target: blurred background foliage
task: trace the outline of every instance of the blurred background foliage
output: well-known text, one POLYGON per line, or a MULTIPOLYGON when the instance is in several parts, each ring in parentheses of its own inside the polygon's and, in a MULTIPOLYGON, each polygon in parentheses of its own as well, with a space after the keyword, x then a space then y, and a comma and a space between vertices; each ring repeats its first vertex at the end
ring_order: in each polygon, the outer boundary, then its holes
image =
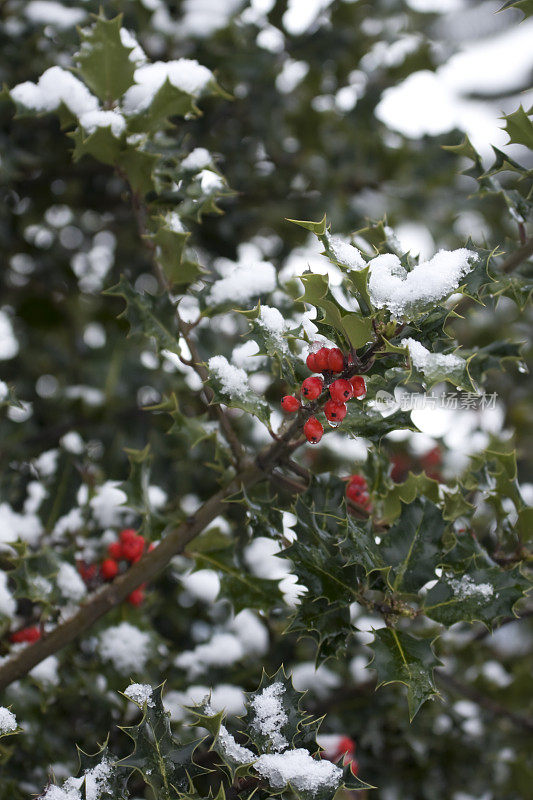
MULTIPOLYGON (((520 233, 498 195, 479 196, 474 179, 460 174, 467 162, 442 146, 459 144, 467 131, 489 163, 491 142, 501 147, 507 139, 497 126, 497 116, 532 102, 533 57, 522 42, 533 37, 533 22, 491 0, 311 2, 208 0, 57 3, 55 22, 38 14, 38 3, 9 0, 0 4, 0 80, 7 86, 34 79, 54 63, 69 66, 78 42, 76 28, 101 6, 109 17, 120 11, 151 59, 195 58, 213 70, 233 101, 212 97, 202 103, 203 116, 174 128, 172 145, 181 153, 202 146, 213 152, 235 195, 220 202, 224 215, 207 217, 192 231, 200 262, 209 268, 218 257, 236 260, 244 251, 272 261, 285 274, 300 272, 320 258, 310 236, 284 218, 319 219, 326 210, 335 232, 349 233, 385 216, 405 249, 427 256, 440 247, 461 247, 469 237, 478 245, 506 250, 518 243, 520 233), (411 78, 423 72, 430 92, 405 92, 411 78), (455 55, 477 53, 477 74, 455 55)), ((192 451, 186 436, 165 436, 169 418, 142 410, 174 391, 185 414, 199 412, 198 389, 187 372, 157 358, 141 340, 127 339, 121 301, 100 294, 124 273, 140 289, 156 291, 148 256, 142 249, 121 178, 89 157, 72 165, 71 144, 54 117, 14 118, 12 103, 4 97, 0 104, 1 303, 14 328, 19 353, 0 362, 2 380, 15 385, 22 407, 0 419, 1 498, 20 510, 32 471, 23 465, 56 445, 65 433, 76 430, 87 442, 86 455, 57 472, 56 501, 49 510, 48 529, 68 510, 79 485, 126 479, 129 464, 123 448, 153 448, 152 483, 163 491, 178 519, 217 489, 216 474, 205 466, 217 456, 209 439, 192 451)), ((493 636, 468 625, 448 637, 443 655, 471 692, 466 698, 452 686, 441 686, 445 700, 428 704, 410 725, 401 692, 388 686, 374 694, 373 672, 364 672, 366 633, 355 634, 348 659, 312 673, 312 644, 281 634, 286 621, 275 614, 264 620, 270 643, 267 653, 209 671, 209 683, 255 688, 262 669, 300 666, 300 687, 309 689, 308 709, 328 714, 327 729, 355 739, 361 777, 380 788, 371 794, 378 800, 518 800, 530 796, 532 732, 516 726, 508 710, 532 711, 533 631, 526 621, 509 623, 493 636)), ((27 732, 0 752, 14 751, 0 781, 1 798, 28 798, 44 786, 49 763, 59 777, 74 770, 74 740, 85 750, 94 749, 95 734, 124 719, 124 703, 113 691, 124 689, 124 677, 99 661, 85 641, 60 653, 60 686, 30 678, 10 688, 5 703, 16 701, 27 732)), ((525 365, 490 375, 489 391, 498 392, 498 409, 483 418, 419 418, 422 433, 386 442, 384 454, 407 467, 458 471, 469 453, 482 447, 517 448, 520 481, 533 498, 533 387, 525 365), (422 461, 438 447, 432 462, 422 461)), ((228 618, 228 607, 206 604, 184 591, 173 569, 160 578, 142 609, 120 608, 111 621, 131 620, 155 631, 152 654, 140 678, 183 691, 193 678, 173 663, 176 655, 200 642, 203 630, 228 618)), ((464 347, 482 346, 499 339, 526 342, 532 315, 502 297, 452 325, 464 347)), ((244 332, 222 316, 200 330, 201 352, 206 357, 237 342, 244 332)), ((317 470, 351 470, 364 455, 360 448, 325 447, 307 455, 317 470)), ((266 395, 279 398, 280 380, 265 376, 266 395)), ((242 438, 253 442, 258 433, 242 417, 239 422, 242 438)), ((243 516, 238 506, 227 517, 237 532, 243 516)), ((525 149, 515 144, 510 151, 532 168, 525 149)), ((114 751, 128 750, 123 735, 115 731, 114 751)))

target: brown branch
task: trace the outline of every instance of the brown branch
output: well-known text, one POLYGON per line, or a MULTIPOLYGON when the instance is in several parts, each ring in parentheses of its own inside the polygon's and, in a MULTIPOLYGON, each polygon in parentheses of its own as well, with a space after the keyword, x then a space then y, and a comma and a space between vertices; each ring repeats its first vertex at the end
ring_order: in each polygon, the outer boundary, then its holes
POLYGON ((79 609, 77 613, 48 633, 36 642, 26 647, 0 666, 0 691, 6 688, 9 684, 25 675, 35 666, 49 656, 66 646, 88 630, 94 623, 126 599, 129 594, 141 584, 155 578, 167 565, 172 557, 182 552, 187 544, 193 539, 214 519, 222 513, 224 504, 229 497, 239 492, 243 487, 249 488, 265 478, 259 469, 250 464, 223 488, 210 498, 190 517, 164 538, 158 546, 146 554, 124 574, 114 580, 112 584, 91 596, 79 609))
POLYGON ((458 680, 454 677, 440 670, 436 670, 435 674, 437 681, 446 689, 455 693, 463 696, 475 703, 493 715, 507 719, 517 727, 530 733, 533 733, 533 718, 511 711, 494 700, 476 689, 458 680))
POLYGON ((524 261, 528 259, 533 253, 533 236, 528 241, 527 239, 522 246, 508 256, 502 264, 500 270, 505 273, 508 273, 512 271, 524 261))

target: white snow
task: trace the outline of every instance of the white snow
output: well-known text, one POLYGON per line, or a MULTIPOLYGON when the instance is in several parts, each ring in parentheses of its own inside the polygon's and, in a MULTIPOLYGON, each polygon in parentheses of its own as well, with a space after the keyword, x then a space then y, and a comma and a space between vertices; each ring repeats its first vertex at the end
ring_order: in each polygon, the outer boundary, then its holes
POLYGON ((226 186, 225 182, 221 176, 209 169, 204 169, 195 177, 200 183, 201 191, 207 194, 211 194, 217 191, 223 190, 226 186))
POLYGON ((128 59, 138 65, 145 63, 147 59, 144 51, 134 35, 127 29, 121 27, 120 32, 120 37, 123 45, 128 48, 132 48, 128 59))
POLYGON ((276 751, 284 750, 290 744, 281 731, 282 727, 288 722, 288 718, 283 708, 282 699, 285 689, 280 681, 267 686, 261 693, 252 698, 251 703, 254 713, 252 724, 255 729, 270 740, 271 747, 276 751))
POLYGON ((51 655, 42 661, 31 670, 29 674, 40 683, 49 687, 58 685, 60 681, 58 672, 59 664, 59 660, 55 655, 51 655))
POLYGON ((192 676, 200 674, 210 667, 220 667, 229 666, 243 658, 245 654, 245 650, 241 641, 234 635, 228 632, 221 632, 215 634, 209 642, 196 646, 192 651, 185 651, 178 655, 174 662, 176 666, 186 670, 192 676))
POLYGON ((96 521, 104 528, 117 526, 120 522, 122 517, 128 510, 123 504, 127 499, 125 492, 118 488, 121 482, 117 481, 108 481, 96 488, 96 493, 89 503, 96 521))
POLYGON ((17 729, 17 723, 15 715, 8 709, 0 705, 0 736, 13 731, 17 729))
POLYGON ((15 613, 16 609, 16 602, 11 593, 8 587, 8 576, 3 570, 0 574, 0 613, 8 617, 12 617, 15 613))
POLYGON ((292 681, 295 688, 300 691, 309 691, 321 698, 323 698, 330 694, 332 690, 340 686, 342 682, 340 676, 322 664, 317 667, 314 661, 308 661, 295 664, 292 668, 292 681))
POLYGON ((27 486, 27 496, 24 502, 23 510, 25 514, 35 514, 38 510, 42 502, 48 493, 43 484, 38 481, 30 481, 27 486))
POLYGON ((378 308, 387 308, 396 319, 408 317, 410 313, 421 311, 429 305, 437 303, 458 288, 463 277, 473 269, 473 263, 479 258, 475 252, 463 248, 453 251, 441 250, 428 261, 421 262, 408 273, 395 254, 383 254, 369 261, 369 278, 368 287, 372 303, 378 308))
POLYGON ((59 453, 58 449, 52 449, 41 453, 38 457, 33 460, 33 465, 37 470, 41 477, 50 477, 56 472, 59 453))
POLYGON ((283 350, 288 350, 288 345, 282 334, 287 330, 287 323, 278 309, 267 305, 262 305, 260 309, 258 320, 259 324, 264 327, 275 340, 279 347, 283 350))
POLYGON ((106 661, 110 661, 119 672, 135 672, 142 671, 150 654, 150 635, 127 622, 123 622, 118 625, 107 628, 99 635, 99 651, 102 658, 106 661))
POLYGON ((334 790, 340 784, 342 777, 342 770, 329 761, 314 759, 303 747, 281 753, 261 755, 254 765, 255 770, 269 781, 272 788, 279 789, 290 783, 296 791, 307 792, 313 795, 324 789, 334 790))
POLYGON ((126 91, 123 100, 123 108, 125 113, 129 115, 138 114, 148 109, 155 95, 167 80, 175 87, 192 96, 197 97, 213 77, 212 72, 194 60, 182 58, 178 60, 164 62, 160 61, 138 67, 134 74, 135 84, 126 91))
POLYGON ((34 514, 20 514, 16 512, 5 502, 0 505, 0 543, 7 543, 16 541, 18 539, 25 541, 32 545, 36 544, 42 532, 42 524, 38 516, 34 514))
POLYGON ((9 389, 7 385, 4 381, 0 380, 0 402, 2 402, 6 400, 8 396, 9 392, 9 389))
POLYGON ((99 800, 105 793, 107 797, 111 791, 110 779, 112 774, 112 766, 108 759, 103 759, 99 764, 88 770, 79 778, 70 777, 64 782, 62 787, 50 785, 42 796, 42 800, 83 800, 99 800))
POLYGON ((218 736, 218 740, 223 750, 225 755, 237 762, 242 764, 246 764, 255 761, 256 757, 254 753, 249 749, 237 743, 234 737, 229 732, 224 725, 220 725, 218 736))
POLYGON ((487 601, 494 595, 494 589, 490 584, 486 583, 476 584, 474 580, 468 575, 464 575, 459 579, 453 579, 449 580, 449 585, 455 596, 462 600, 475 597, 481 600, 487 601))
POLYGON ((78 602, 86 595, 87 591, 85 584, 75 567, 65 562, 60 565, 56 580, 61 593, 66 598, 78 602))
POLYGON ((211 667, 223 667, 232 665, 247 656, 259 657, 265 654, 269 645, 268 631, 253 612, 248 609, 244 609, 224 629, 216 631, 209 641, 198 645, 192 650, 182 652, 176 657, 174 664, 178 667, 187 671, 190 677, 202 674, 211 667))
POLYGON ((37 24, 50 25, 60 29, 65 29, 77 25, 85 19, 88 11, 78 8, 69 8, 60 3, 53 0, 32 0, 23 7, 23 12, 30 21, 37 24))
POLYGON ((113 110, 94 110, 82 114, 80 118, 80 123, 86 132, 90 135, 94 133, 100 128, 110 128, 113 136, 119 138, 126 128, 126 121, 120 112, 113 110))
POLYGON ((188 593, 196 599, 200 600, 206 603, 213 603, 216 599, 220 590, 220 580, 217 573, 213 570, 209 569, 202 569, 181 577, 182 584, 188 593))
POLYGON ((244 370, 229 363, 224 356, 219 355, 210 358, 208 362, 209 370, 220 383, 222 392, 232 398, 238 398, 243 399, 249 396, 251 390, 248 381, 248 376, 244 370))
POLYGON ((326 233, 326 238, 328 246, 335 261, 344 266, 356 271, 364 268, 366 264, 361 254, 357 248, 337 236, 332 236, 326 233))
POLYGON ((194 171, 199 171, 211 166, 212 164, 212 156, 206 148, 198 147, 194 149, 182 160, 181 165, 183 169, 194 171))
POLYGON ((85 85, 70 72, 57 65, 46 70, 41 76, 36 84, 29 81, 15 86, 10 93, 12 98, 23 107, 39 112, 48 112, 56 110, 60 104, 64 103, 75 116, 80 117, 86 113, 98 110, 98 101, 89 91, 85 85))
POLYGON ((177 212, 173 211, 168 211, 164 216, 164 222, 167 227, 171 230, 176 233, 183 233, 187 231, 183 223, 181 218, 177 212))
POLYGON ((60 439, 61 446, 70 453, 78 455, 84 452, 84 443, 80 434, 74 431, 70 431, 62 436, 60 439))
POLYGON ((270 262, 262 261, 245 261, 233 262, 220 260, 219 264, 226 275, 212 284, 207 300, 215 305, 229 302, 236 304, 245 303, 251 299, 272 292, 276 287, 276 269, 270 262))
POLYGON ((0 360, 7 360, 15 357, 19 351, 19 345, 14 333, 13 326, 10 318, 4 310, 0 309, 0 360))
POLYGON ((458 371, 463 372, 465 367, 465 361, 461 358, 452 354, 448 354, 432 353, 419 342, 411 338, 406 338, 401 341, 401 345, 406 346, 408 349, 410 358, 413 365, 416 369, 424 374, 429 380, 437 379, 444 373, 451 374, 458 371))
POLYGON ((224 710, 227 714, 234 715, 242 714, 245 709, 244 703, 245 699, 244 691, 239 687, 228 684, 221 684, 211 688, 204 685, 192 685, 182 692, 172 691, 166 693, 164 699, 164 705, 170 713, 172 721, 182 721, 186 715, 186 711, 182 706, 199 704, 209 697, 209 705, 214 714, 224 710))
POLYGON ((60 537, 67 533, 72 533, 77 531, 83 527, 84 523, 83 513, 82 513, 81 509, 76 507, 72 509, 64 515, 58 519, 53 531, 53 535, 55 539, 60 537))
POLYGON ((177 24, 178 33, 185 38, 192 36, 203 38, 209 36, 217 30, 225 27, 232 14, 236 13, 242 5, 242 0, 184 0, 180 7, 183 11, 183 15, 177 24))
POLYGON ((143 684, 135 683, 129 685, 123 693, 134 702, 141 706, 142 706, 146 703, 148 707, 153 707, 155 704, 153 698, 153 688, 148 684, 143 684))
POLYGON ((264 356, 258 356, 259 350, 259 345, 253 339, 249 339, 242 344, 235 347, 232 353, 231 358, 232 362, 238 367, 250 371, 256 370, 264 364, 265 360, 264 356))

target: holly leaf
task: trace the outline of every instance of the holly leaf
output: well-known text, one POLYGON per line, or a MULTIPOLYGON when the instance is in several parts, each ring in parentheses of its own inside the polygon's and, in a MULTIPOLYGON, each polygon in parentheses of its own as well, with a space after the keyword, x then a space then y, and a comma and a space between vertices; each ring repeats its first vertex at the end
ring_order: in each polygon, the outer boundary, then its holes
POLYGON ((199 264, 184 258, 184 251, 190 237, 190 232, 182 230, 177 230, 170 214, 158 216, 156 231, 146 237, 151 240, 155 247, 156 259, 162 268, 169 283, 173 287, 185 287, 195 281, 201 275, 202 270, 199 264))
MULTIPOLYGON (((253 391, 247 382, 247 378, 245 372, 239 386, 228 385, 223 371, 211 368, 208 383, 211 387, 213 391, 213 398, 210 404, 222 403, 234 408, 238 408, 257 417, 262 422, 267 426, 270 420, 271 410, 269 404, 253 391)), ((228 368, 235 369, 232 365, 228 364, 228 368)))
POLYGON ((80 50, 76 55, 76 60, 79 72, 84 81, 99 98, 103 102, 117 100, 134 82, 135 65, 130 56, 133 48, 123 44, 120 33, 123 18, 121 14, 109 21, 100 13, 91 27, 79 29, 81 44, 80 50))
POLYGON ((125 301, 126 307, 119 317, 127 320, 130 327, 129 335, 142 335, 149 339, 154 339, 160 350, 169 350, 174 353, 180 354, 179 338, 176 327, 176 317, 175 308, 166 294, 152 295, 136 291, 125 277, 121 276, 119 283, 103 292, 104 295, 120 297, 125 301))
POLYGON ((409 716, 411 721, 417 713, 422 704, 438 694, 433 675, 434 668, 441 666, 441 662, 435 657, 430 642, 424 639, 417 639, 408 634, 389 627, 374 631, 374 641, 370 646, 375 656, 369 666, 377 671, 378 687, 397 682, 404 684, 407 688, 407 693, 409 716))
POLYGON ((261 681, 256 691, 246 693, 245 708, 245 714, 241 717, 243 724, 242 732, 247 735, 259 753, 267 753, 278 752, 292 746, 304 722, 310 716, 301 707, 301 701, 305 693, 297 691, 292 684, 292 678, 286 675, 282 665, 275 674, 270 676, 263 670, 261 681), (264 719, 270 715, 273 700, 281 709, 286 720, 274 728, 264 723, 264 719))
POLYGON ((524 13, 524 19, 528 17, 533 15, 533 0, 508 0, 498 11, 502 11, 509 8, 516 8, 520 10, 524 13))
POLYGON ((439 508, 434 503, 421 496, 408 505, 402 503, 402 511, 399 518, 383 538, 380 549, 384 563, 390 566, 387 578, 391 589, 395 592, 415 593, 426 583, 435 578, 435 570, 441 558, 441 542, 446 524, 439 508))
MULTIPOLYGON (((503 117, 506 123, 504 127, 509 136, 509 144, 522 144, 532 151, 533 147, 533 123, 521 104, 516 111, 503 117)), ((533 9, 533 0, 531 0, 531 5, 533 9)))
POLYGON ((183 746, 171 733, 169 714, 165 711, 162 700, 163 684, 154 689, 150 704, 144 704, 142 719, 137 725, 119 728, 134 741, 134 749, 129 755, 118 762, 118 766, 130 768, 140 773, 143 779, 151 788, 157 797, 170 797, 172 791, 180 793, 189 790, 192 776, 203 770, 193 760, 194 752, 203 739, 195 740, 183 746))
POLYGON ((324 235, 326 230, 326 213, 323 217, 319 222, 308 221, 304 220, 286 219, 287 222, 290 222, 298 226, 310 231, 314 233, 318 236, 324 235))
POLYGON ((475 568, 463 573, 446 573, 433 588, 427 592, 422 609, 426 616, 448 627, 458 622, 464 621, 468 622, 481 621, 491 630, 498 619, 514 615, 514 605, 533 585, 522 575, 518 567, 508 570, 495 567, 479 569, 475 568))
POLYGON ((356 349, 361 347, 372 339, 372 320, 355 312, 349 312, 336 301, 329 289, 329 279, 327 275, 311 273, 304 273, 300 277, 305 289, 304 295, 298 299, 322 310, 321 324, 331 327, 340 334, 348 346, 356 349))

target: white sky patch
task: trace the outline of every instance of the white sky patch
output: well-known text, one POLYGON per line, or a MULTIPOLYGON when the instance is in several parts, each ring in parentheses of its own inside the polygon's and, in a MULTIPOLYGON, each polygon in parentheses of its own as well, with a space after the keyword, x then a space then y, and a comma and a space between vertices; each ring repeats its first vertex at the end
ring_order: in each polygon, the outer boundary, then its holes
POLYGON ((10 318, 4 310, 0 309, 0 360, 8 360, 16 357, 19 351, 19 345, 14 333, 13 326, 10 318))
POLYGON ((446 297, 459 287, 462 278, 473 269, 473 264, 479 256, 473 251, 463 248, 452 251, 441 250, 428 261, 423 261, 407 272, 395 254, 383 254, 369 261, 369 276, 368 287, 372 303, 378 308, 387 308, 398 320, 414 311, 419 311, 429 304, 433 304, 446 297))
POLYGON ((487 601, 494 595, 494 590, 491 584, 485 583, 478 584, 468 575, 464 575, 459 579, 450 579, 449 584, 455 596, 462 600, 474 597, 487 601))
POLYGON ((224 276, 212 284, 208 297, 208 302, 216 305, 231 302, 236 304, 245 303, 253 298, 270 293, 276 288, 276 269, 270 262, 242 258, 237 263, 221 259, 217 262, 217 266, 224 276))
POLYGON ((282 682, 277 682, 268 686, 251 700, 251 706, 254 712, 253 727, 270 740, 272 748, 276 751, 284 750, 290 744, 281 731, 284 725, 288 722, 288 718, 283 708, 282 700, 285 690, 282 682))
POLYGON ((298 791, 307 792, 313 795, 324 789, 334 790, 340 783, 342 778, 342 770, 329 761, 323 759, 319 760, 313 758, 303 747, 281 753, 261 755, 254 765, 255 770, 268 780, 272 788, 280 789, 289 783, 298 791))
POLYGON ((401 341, 401 345, 408 347, 410 359, 414 367, 425 375, 429 379, 437 377, 443 373, 450 373, 465 369, 465 361, 461 358, 452 354, 445 355, 438 353, 432 353, 419 342, 411 338, 406 338, 401 341))
POLYGON ((114 110, 101 111, 100 109, 82 114, 80 118, 80 123, 88 135, 95 133, 100 128, 109 128, 113 136, 119 138, 126 128, 126 120, 118 111, 114 110))
POLYGON ((46 70, 41 76, 36 84, 29 81, 15 86, 11 91, 11 97, 18 103, 24 107, 39 112, 50 112, 56 110, 62 102, 75 116, 79 117, 86 113, 98 110, 98 101, 89 91, 85 85, 70 72, 57 65, 46 70))
POLYGON ((150 635, 127 622, 123 622, 118 625, 107 628, 99 635, 99 651, 102 658, 112 663, 118 672, 139 672, 143 670, 150 654, 150 635))
POLYGON ((5 734, 14 731, 17 727, 17 723, 15 715, 8 709, 0 705, 0 734, 5 734))
POLYGON ((131 86, 126 92, 123 99, 123 111, 128 115, 138 114, 148 109, 155 95, 167 80, 175 87, 196 98, 213 78, 212 72, 195 60, 182 58, 177 60, 165 62, 160 61, 138 67, 134 72, 135 85, 131 86))
POLYGON ((85 584, 75 567, 68 563, 64 562, 60 566, 56 579, 57 584, 61 592, 64 597, 75 602, 79 602, 86 595, 87 591, 85 584))
POLYGON ((153 707, 155 704, 153 698, 153 688, 148 684, 133 683, 129 685, 124 692, 126 696, 139 705, 142 706, 146 703, 148 707, 153 707))
POLYGON ((52 0, 32 0, 23 7, 23 12, 27 19, 36 24, 49 25, 61 29, 67 29, 81 23, 87 17, 87 11, 79 8, 73 8, 67 7, 60 3, 52 0))

